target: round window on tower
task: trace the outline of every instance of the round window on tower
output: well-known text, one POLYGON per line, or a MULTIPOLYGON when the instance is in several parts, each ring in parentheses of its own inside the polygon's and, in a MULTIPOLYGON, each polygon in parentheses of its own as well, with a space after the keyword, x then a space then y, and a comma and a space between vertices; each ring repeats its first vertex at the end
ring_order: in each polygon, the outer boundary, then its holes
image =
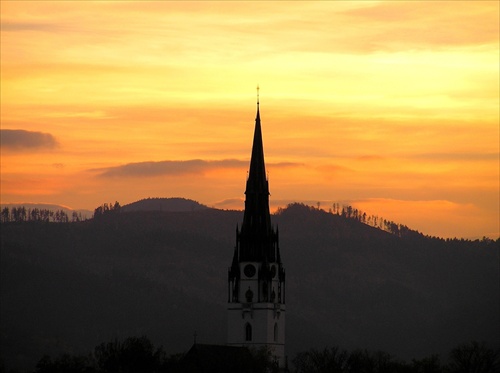
POLYGON ((255 266, 251 265, 252 264, 247 264, 244 268, 244 273, 246 277, 251 278, 255 275, 256 271, 256 270, 255 266))

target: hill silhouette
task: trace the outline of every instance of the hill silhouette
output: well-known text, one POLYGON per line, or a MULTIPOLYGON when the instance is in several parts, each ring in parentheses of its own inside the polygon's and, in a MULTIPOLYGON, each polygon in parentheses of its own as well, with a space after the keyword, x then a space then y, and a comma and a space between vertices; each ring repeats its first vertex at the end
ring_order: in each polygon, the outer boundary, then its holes
MULTIPOLYGON (((134 335, 148 335, 155 344, 164 346, 168 353, 188 351, 196 331, 200 343, 225 344, 226 333, 227 272, 235 242, 235 227, 242 222, 243 212, 203 208, 190 211, 125 211, 117 212, 98 219, 72 223, 2 223, 0 275, 1 353, 6 365, 31 370, 43 354, 84 353, 102 341, 134 335)), ((295 353, 314 347, 340 345, 350 348, 382 349, 405 359, 446 353, 459 343, 475 340, 485 341, 494 346, 500 345, 499 324, 498 241, 444 240, 426 237, 414 232, 400 237, 366 225, 358 221, 295 203, 273 215, 273 224, 279 225, 281 254, 287 273, 287 354, 292 358, 295 353)))
POLYGON ((182 198, 174 197, 176 198, 150 198, 144 199, 122 206, 121 209, 126 212, 137 211, 163 211, 180 212, 193 211, 207 209, 208 207, 197 202, 193 200, 182 198))

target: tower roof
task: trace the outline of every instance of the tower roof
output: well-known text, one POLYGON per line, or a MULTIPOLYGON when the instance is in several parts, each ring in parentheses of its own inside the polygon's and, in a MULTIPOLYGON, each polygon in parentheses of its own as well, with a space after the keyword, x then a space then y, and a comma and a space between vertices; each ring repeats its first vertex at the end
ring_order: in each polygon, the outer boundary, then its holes
POLYGON ((260 104, 257 100, 257 109, 250 165, 245 194, 246 196, 244 217, 239 238, 240 251, 239 260, 271 261, 276 260, 276 235, 273 230, 271 224, 269 205, 269 187, 266 174, 260 115, 260 104))
POLYGON ((245 194, 258 193, 269 195, 269 189, 266 175, 264 155, 262 135, 260 116, 259 103, 257 103, 257 112, 255 122, 255 126, 252 150, 249 173, 248 177, 246 190, 245 194))

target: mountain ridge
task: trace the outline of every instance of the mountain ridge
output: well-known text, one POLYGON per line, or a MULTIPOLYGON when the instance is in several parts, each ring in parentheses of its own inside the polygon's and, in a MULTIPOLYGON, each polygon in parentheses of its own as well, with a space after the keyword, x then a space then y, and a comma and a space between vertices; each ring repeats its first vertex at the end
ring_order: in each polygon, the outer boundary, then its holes
MULTIPOLYGON (((361 210, 356 209, 349 205, 336 203, 333 204, 334 210, 330 208, 329 211, 303 202, 292 202, 283 207, 278 207, 274 214, 279 214, 280 210, 286 209, 292 206, 303 206, 309 209, 327 212, 336 215, 342 215, 350 219, 358 220, 369 226, 398 235, 416 234, 434 238, 448 239, 462 239, 470 241, 487 238, 486 236, 443 238, 435 236, 430 236, 402 224, 397 223, 385 219, 381 216, 375 215, 368 215, 361 210)), ((143 211, 187 212, 196 210, 213 209, 227 211, 243 211, 239 209, 234 210, 215 207, 210 207, 195 200, 182 197, 148 197, 120 206, 118 202, 100 205, 101 208, 106 205, 111 209, 114 204, 118 204, 122 212, 143 211)), ((27 209, 46 209, 54 212, 61 210, 65 212, 69 215, 74 212, 80 213, 83 219, 89 219, 93 217, 96 210, 76 209, 63 205, 44 203, 33 203, 8 203, 0 204, 1 209, 8 208, 10 209, 24 207, 27 209)))
MULTIPOLYGON (((70 223, 46 223, 42 222, 2 223, 1 248, 1 354, 6 363, 31 369, 43 354, 57 355, 65 351, 86 351, 104 340, 145 334, 172 353, 188 351, 195 329, 200 343, 225 344, 227 276, 235 243, 235 227, 242 222, 243 212, 208 208, 191 211, 124 211, 85 221, 70 223)), ((400 237, 351 219, 301 204, 295 204, 272 215, 272 223, 279 226, 281 255, 287 274, 287 353, 291 359, 295 353, 313 347, 340 345, 350 348, 383 349, 405 359, 446 352, 459 343, 477 339, 499 345, 497 249, 500 241, 443 240, 417 234, 400 237)))

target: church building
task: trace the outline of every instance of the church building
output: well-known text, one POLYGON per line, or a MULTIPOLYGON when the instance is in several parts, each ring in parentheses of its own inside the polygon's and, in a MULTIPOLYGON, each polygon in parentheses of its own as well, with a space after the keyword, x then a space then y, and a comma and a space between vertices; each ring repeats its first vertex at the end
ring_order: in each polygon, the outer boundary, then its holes
POLYGON ((281 368, 285 366, 285 271, 281 261, 279 243, 279 230, 272 226, 269 205, 269 183, 266 175, 259 106, 258 99, 251 159, 245 194, 245 209, 241 229, 236 228, 236 242, 232 263, 228 273, 228 334, 227 345, 232 346, 242 346, 255 348, 268 347, 281 368))

